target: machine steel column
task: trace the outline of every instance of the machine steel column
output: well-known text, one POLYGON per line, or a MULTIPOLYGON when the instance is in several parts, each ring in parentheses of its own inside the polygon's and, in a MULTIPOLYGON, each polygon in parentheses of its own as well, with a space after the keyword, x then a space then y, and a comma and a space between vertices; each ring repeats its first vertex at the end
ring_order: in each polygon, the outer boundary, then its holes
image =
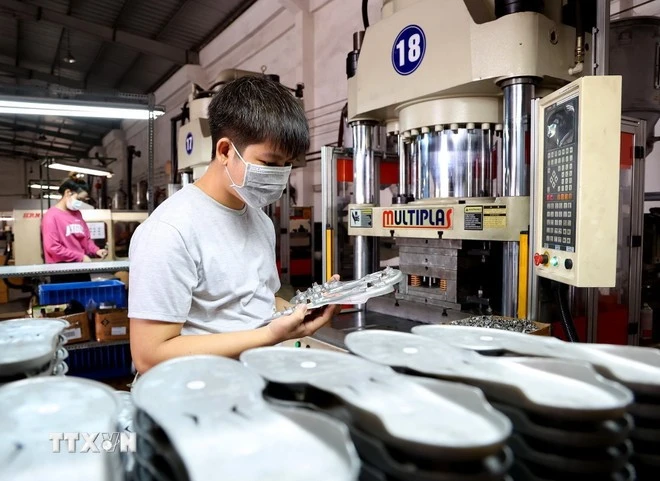
POLYGON ((407 196, 408 192, 408 174, 407 169, 408 165, 406 153, 406 144, 404 141, 403 135, 399 133, 398 138, 399 168, 399 195, 403 197, 407 196))
MULTIPOLYGON (((503 91, 503 114, 504 118, 503 139, 503 197, 530 196, 530 136, 532 99, 534 95, 534 79, 529 77, 523 77, 506 80, 499 85, 503 91)), ((515 242, 506 242, 503 247, 502 316, 515 317, 517 313, 518 272, 519 260, 519 245, 515 242)))
MULTIPOLYGON (((536 240, 536 232, 535 228, 536 222, 536 213, 534 207, 534 202, 530 202, 530 216, 529 237, 530 251, 528 266, 528 286, 527 320, 539 321, 539 279, 535 272, 534 263, 532 254, 536 240)), ((537 140, 537 126, 538 128, 537 110, 539 99, 534 99, 531 104, 530 147, 530 178, 532 179, 530 183, 530 199, 534 199, 537 194, 534 178, 536 178, 536 168, 538 164, 537 140)))
MULTIPOLYGON (((609 72, 609 61, 610 7, 610 1, 606 0, 597 0, 596 15, 596 27, 592 29, 593 41, 591 75, 607 75, 609 72)), ((596 343, 598 336, 598 310, 599 292, 597 288, 588 288, 586 298, 587 328, 587 343, 596 343)))
MULTIPOLYGON (((352 124, 354 156, 353 160, 354 204, 374 205, 377 201, 378 186, 376 182, 376 173, 373 140, 374 129, 376 125, 374 122, 366 122, 360 121, 352 124)), ((354 239, 354 278, 358 279, 377 270, 375 259, 377 254, 376 247, 377 237, 357 236, 354 239)))
POLYGON ((592 53, 593 58, 592 65, 592 75, 607 75, 609 72, 609 54, 610 48, 609 44, 610 24, 610 0, 597 0, 596 15, 597 24, 592 31, 593 44, 592 53))
POLYGON ((529 196, 530 189, 529 164, 531 101, 534 95, 534 79, 529 77, 509 79, 500 84, 503 91, 503 114, 504 118, 503 141, 503 155, 504 177, 503 182, 504 196, 529 196))
POLYGON ((409 188, 409 178, 408 159, 410 148, 410 143, 407 143, 402 132, 397 135, 398 144, 399 166, 399 187, 397 195, 393 199, 393 203, 398 204, 407 204, 411 199, 409 188))

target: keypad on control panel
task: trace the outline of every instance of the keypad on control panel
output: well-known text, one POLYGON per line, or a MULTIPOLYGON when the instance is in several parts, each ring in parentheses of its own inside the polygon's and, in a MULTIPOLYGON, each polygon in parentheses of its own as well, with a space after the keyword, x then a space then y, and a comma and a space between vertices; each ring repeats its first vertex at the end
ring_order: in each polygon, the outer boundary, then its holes
POLYGON ((574 252, 575 248, 575 228, 574 224, 576 205, 577 176, 575 159, 576 155, 576 145, 569 145, 547 152, 545 177, 544 222, 543 243, 544 247, 574 252))

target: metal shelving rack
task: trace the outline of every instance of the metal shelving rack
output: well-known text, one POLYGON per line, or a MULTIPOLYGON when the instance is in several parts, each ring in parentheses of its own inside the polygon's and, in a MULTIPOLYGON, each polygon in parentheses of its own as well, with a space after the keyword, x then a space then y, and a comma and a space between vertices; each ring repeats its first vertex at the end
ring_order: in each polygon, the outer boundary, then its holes
POLYGON ((63 274, 109 273, 129 270, 129 261, 108 261, 104 262, 80 263, 58 264, 30 265, 18 266, 0 266, 0 279, 4 278, 23 277, 44 277, 63 274))

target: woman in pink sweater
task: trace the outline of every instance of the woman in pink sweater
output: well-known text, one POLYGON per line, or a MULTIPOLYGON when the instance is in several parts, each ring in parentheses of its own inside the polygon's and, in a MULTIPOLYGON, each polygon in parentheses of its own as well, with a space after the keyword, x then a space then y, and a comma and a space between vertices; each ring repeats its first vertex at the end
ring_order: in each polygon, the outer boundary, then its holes
MULTIPOLYGON (((66 263, 89 262, 91 257, 105 258, 107 253, 106 249, 100 249, 91 239, 89 229, 80 212, 81 205, 89 197, 89 188, 85 182, 72 175, 58 188, 62 198, 44 214, 41 228, 44 254, 46 263, 66 263)), ((73 278, 59 279, 60 282, 74 282, 73 278)))

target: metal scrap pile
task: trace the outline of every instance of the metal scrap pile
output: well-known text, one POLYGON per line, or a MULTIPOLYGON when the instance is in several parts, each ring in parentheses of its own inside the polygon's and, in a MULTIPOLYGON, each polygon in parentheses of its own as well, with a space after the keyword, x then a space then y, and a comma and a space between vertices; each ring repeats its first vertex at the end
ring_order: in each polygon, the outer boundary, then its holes
POLYGON ((526 333, 530 333, 538 330, 538 326, 531 321, 523 319, 512 319, 499 316, 476 316, 455 321, 450 322, 451 325, 467 326, 489 328, 526 333))

